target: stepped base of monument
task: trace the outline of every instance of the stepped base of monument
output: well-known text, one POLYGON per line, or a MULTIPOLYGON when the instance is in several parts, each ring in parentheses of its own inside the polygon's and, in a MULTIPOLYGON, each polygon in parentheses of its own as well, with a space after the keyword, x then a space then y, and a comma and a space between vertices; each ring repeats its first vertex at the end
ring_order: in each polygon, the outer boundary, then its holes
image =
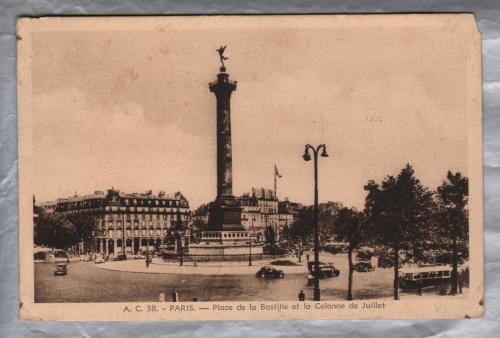
MULTIPOLYGON (((271 260, 285 257, 283 256, 278 256, 259 254, 252 254, 250 259, 248 254, 232 255, 197 255, 183 254, 182 257, 182 261, 186 263, 191 262, 203 263, 206 262, 245 262, 252 261, 271 260)), ((163 260, 167 262, 177 262, 181 261, 181 255, 175 254, 163 254, 163 260)))
MULTIPOLYGON (((203 262, 208 261, 237 261, 250 260, 249 256, 256 260, 263 259, 263 243, 255 243, 249 232, 244 230, 225 231, 203 231, 202 236, 199 242, 190 244, 188 248, 188 253, 183 253, 181 258, 186 260, 203 262)), ((178 254, 173 255, 180 256, 178 254)))

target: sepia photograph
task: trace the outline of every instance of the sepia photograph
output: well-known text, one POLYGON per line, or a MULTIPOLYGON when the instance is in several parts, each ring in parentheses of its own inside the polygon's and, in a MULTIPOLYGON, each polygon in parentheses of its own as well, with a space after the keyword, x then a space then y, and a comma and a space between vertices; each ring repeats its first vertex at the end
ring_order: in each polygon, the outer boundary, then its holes
POLYGON ((460 318, 483 315, 482 163, 480 35, 472 14, 440 15, 355 15, 44 18, 18 20, 18 61, 21 317, 32 320, 285 319, 460 318))

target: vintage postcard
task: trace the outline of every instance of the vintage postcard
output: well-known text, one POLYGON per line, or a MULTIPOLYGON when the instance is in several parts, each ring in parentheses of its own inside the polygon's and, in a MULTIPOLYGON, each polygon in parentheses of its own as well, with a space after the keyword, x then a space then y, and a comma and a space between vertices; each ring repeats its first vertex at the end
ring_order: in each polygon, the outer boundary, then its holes
POLYGON ((20 316, 27 320, 222 320, 345 319, 435 319, 479 317, 484 313, 482 179, 481 37, 472 14, 442 14, 438 15, 351 15, 20 18, 18 24, 19 187, 20 265, 20 316))

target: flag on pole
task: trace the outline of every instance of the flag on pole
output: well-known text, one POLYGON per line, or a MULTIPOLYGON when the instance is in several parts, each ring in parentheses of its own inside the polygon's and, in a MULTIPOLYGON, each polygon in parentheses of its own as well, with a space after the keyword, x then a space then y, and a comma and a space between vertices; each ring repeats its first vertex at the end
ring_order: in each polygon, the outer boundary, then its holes
POLYGON ((280 178, 283 176, 281 175, 280 175, 276 166, 277 165, 274 166, 275 172, 275 176, 278 176, 276 177, 280 178))

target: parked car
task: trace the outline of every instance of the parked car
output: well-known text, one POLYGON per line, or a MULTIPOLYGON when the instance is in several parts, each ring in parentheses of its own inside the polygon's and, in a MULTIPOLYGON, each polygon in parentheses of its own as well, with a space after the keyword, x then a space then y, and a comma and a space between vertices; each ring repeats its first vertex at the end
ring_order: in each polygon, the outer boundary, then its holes
MULTIPOLYGON (((334 265, 330 263, 327 263, 319 262, 319 273, 318 275, 320 279, 325 278, 338 277, 340 273, 341 272, 337 269, 336 269, 334 265)), ((311 275, 314 275, 314 271, 315 267, 314 261, 309 261, 308 264, 308 268, 311 275)))
POLYGON ((112 261, 118 261, 127 260, 127 256, 124 254, 120 254, 118 255, 112 259, 114 260, 112 261))
POLYGON ((369 272, 374 270, 374 268, 370 261, 360 261, 354 264, 354 269, 358 272, 369 272))
POLYGON ((96 264, 100 264, 105 262, 105 258, 101 255, 97 256, 96 257, 94 263, 96 264))
POLYGON ((145 255, 141 254, 136 254, 134 257, 134 259, 145 259, 146 257, 145 255))
POLYGON ((373 253, 367 250, 362 250, 360 249, 357 254, 356 257, 357 260, 360 261, 371 261, 372 257, 373 257, 373 253))
POLYGON ((63 263, 59 263, 55 265, 57 266, 56 267, 54 273, 55 276, 63 276, 67 275, 68 270, 67 269, 67 265, 63 263))
POLYGON ((80 261, 86 262, 90 261, 90 256, 88 255, 80 255, 79 258, 80 261))
POLYGON ((259 278, 284 278, 284 272, 281 270, 279 270, 269 266, 264 266, 256 273, 256 277, 259 278))
MULTIPOLYGON (((379 256, 377 262, 377 266, 383 268, 392 268, 394 265, 394 259, 393 255, 385 254, 383 254, 379 256)), ((402 259, 400 258, 399 257, 398 264, 400 268, 404 265, 403 264, 402 259)))
POLYGON ((326 252, 329 252, 333 254, 342 253, 347 253, 349 245, 348 243, 342 242, 337 242, 332 241, 325 243, 325 245, 323 247, 326 252))

